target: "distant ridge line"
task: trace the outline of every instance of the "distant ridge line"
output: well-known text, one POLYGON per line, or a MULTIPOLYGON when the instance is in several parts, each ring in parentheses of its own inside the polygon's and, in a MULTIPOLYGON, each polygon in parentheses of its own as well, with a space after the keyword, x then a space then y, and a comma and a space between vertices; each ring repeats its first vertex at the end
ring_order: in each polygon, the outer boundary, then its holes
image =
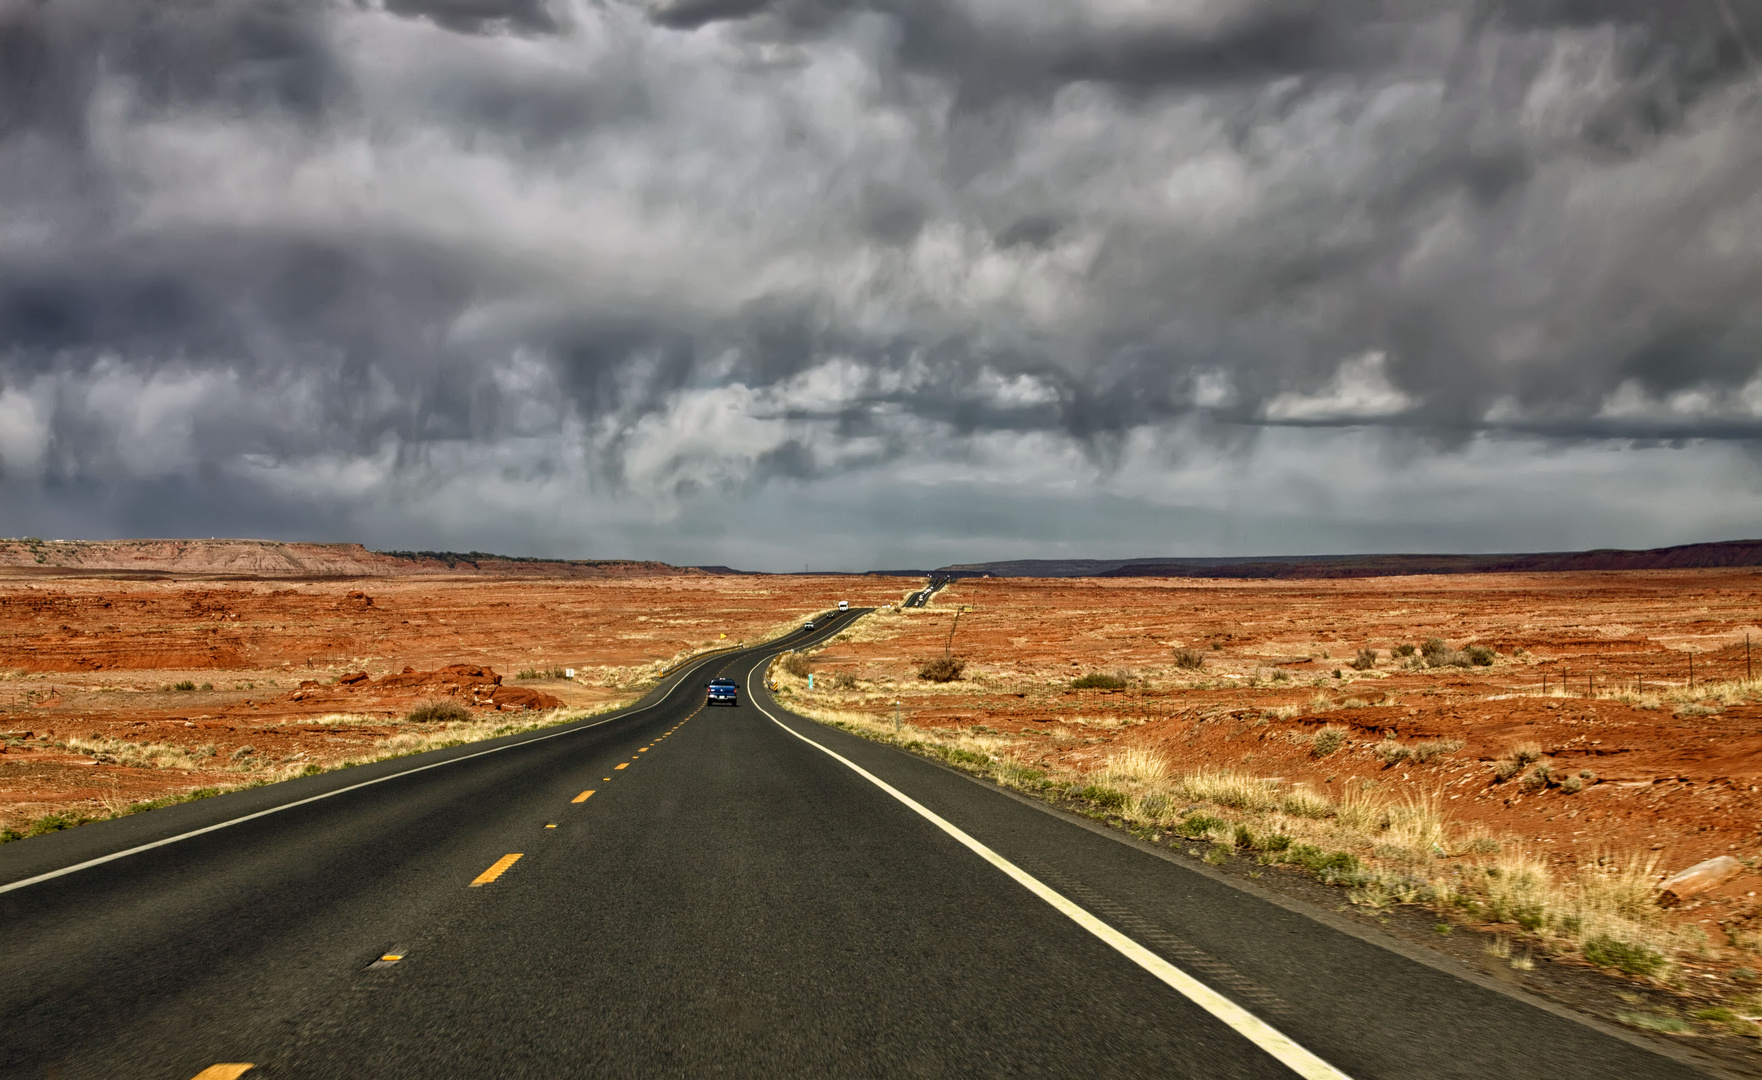
POLYGON ((1118 560, 1014 560, 948 565, 932 572, 941 577, 1177 577, 1258 579, 1309 578, 1344 578, 1415 575, 1762 567, 1762 538, 1690 544, 1651 549, 1597 549, 1588 551, 1467 555, 1431 554, 1385 554, 1122 559, 1118 560))

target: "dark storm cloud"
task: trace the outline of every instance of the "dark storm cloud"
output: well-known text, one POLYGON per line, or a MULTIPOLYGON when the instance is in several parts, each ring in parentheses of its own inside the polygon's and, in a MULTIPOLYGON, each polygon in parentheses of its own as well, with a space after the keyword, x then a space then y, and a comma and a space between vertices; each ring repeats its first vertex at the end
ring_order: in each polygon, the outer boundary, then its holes
MULTIPOLYGON (((136 485, 185 505, 310 507, 311 520, 357 520, 383 500, 478 499, 498 484, 638 497, 663 518, 707 490, 822 481, 880 468, 1021 482, 1078 468, 1156 472, 1156 456, 1235 455, 1270 430, 1383 429, 1444 454, 1490 432, 1575 441, 1754 441, 1761 421, 1762 125, 1754 51, 1762 21, 1754 5, 1618 3, 900 0, 719 0, 594 4, 554 0, 397 0, 334 4, 0 0, 0 484, 35 501, 136 485)), ((149 521, 124 500, 116 521, 149 521)))

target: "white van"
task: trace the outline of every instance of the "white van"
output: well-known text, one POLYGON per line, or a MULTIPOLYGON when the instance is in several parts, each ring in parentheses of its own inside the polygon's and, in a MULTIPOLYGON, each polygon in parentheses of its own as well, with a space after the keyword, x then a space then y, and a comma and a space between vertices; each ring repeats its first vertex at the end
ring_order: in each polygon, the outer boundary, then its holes
POLYGON ((838 610, 842 612, 849 610, 849 602, 846 600, 841 600, 838 604, 838 610))

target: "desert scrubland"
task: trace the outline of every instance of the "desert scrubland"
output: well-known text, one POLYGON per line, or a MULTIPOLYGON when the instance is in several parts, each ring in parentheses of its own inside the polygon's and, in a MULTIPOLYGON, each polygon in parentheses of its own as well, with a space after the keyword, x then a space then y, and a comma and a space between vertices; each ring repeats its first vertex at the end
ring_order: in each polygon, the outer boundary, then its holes
POLYGON ((226 579, 208 575, 83 577, 65 570, 0 577, 0 828, 15 836, 120 813, 143 803, 470 740, 614 707, 639 697, 670 664, 697 651, 774 636, 846 598, 856 604, 894 601, 911 583, 887 578, 741 576, 651 571, 652 564, 631 564, 641 572, 586 580, 433 576, 342 580, 226 579))
POLYGON ((928 609, 878 613, 813 655, 785 659, 773 669, 779 689, 796 708, 884 739, 895 739, 1217 863, 1246 859, 1345 883, 1354 902, 1376 909, 1410 900, 1435 905, 1447 921, 1508 929, 1524 964, 1530 949, 1655 979, 1713 978, 1736 993, 1762 964, 1762 876, 1762 685, 1750 680, 1762 660, 1755 570, 1437 576, 1276 582, 1162 579, 965 579, 941 591, 928 609), (1717 855, 1741 860, 1743 872, 1666 910, 1658 888, 1666 876, 1717 855), (960 661, 960 677, 943 683, 920 677, 943 655, 960 661))
POLYGON ((1762 686, 1751 680, 1762 646, 1754 611, 1762 572, 1738 569, 1393 577, 1337 580, 961 579, 920 610, 892 606, 921 583, 903 578, 656 573, 654 564, 606 564, 599 577, 451 576, 427 564, 405 577, 315 579, 15 568, 0 583, 0 827, 25 836, 175 798, 554 722, 634 700, 672 663, 699 650, 778 635, 841 599, 881 609, 812 654, 785 657, 771 671, 782 699, 805 714, 899 742, 1207 861, 1332 882, 1365 911, 1417 904, 1437 913, 1440 933, 1459 925, 1490 929, 1512 965, 1542 956, 1595 966, 1733 1003, 1712 1022, 1750 1030, 1762 957, 1762 686), (1718 855, 1738 859, 1742 871, 1713 887, 1659 903, 1667 876, 1718 855), (960 671, 945 682, 929 678, 939 661, 960 671))

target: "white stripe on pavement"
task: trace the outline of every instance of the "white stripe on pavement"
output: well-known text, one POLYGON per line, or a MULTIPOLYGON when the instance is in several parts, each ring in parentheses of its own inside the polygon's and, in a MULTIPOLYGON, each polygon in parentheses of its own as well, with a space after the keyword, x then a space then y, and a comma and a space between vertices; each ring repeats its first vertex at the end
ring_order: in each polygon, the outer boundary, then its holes
MULTIPOLYGON (((1306 1080, 1352 1080, 1348 1076, 1233 1001, 1225 997, 1109 925, 891 785, 836 752, 785 725, 754 697, 750 700, 774 723, 791 735, 830 756, 893 797, 1131 961, 1177 991, 1306 1080)), ((768 658, 751 669, 746 681, 750 688, 753 674, 768 658)))

